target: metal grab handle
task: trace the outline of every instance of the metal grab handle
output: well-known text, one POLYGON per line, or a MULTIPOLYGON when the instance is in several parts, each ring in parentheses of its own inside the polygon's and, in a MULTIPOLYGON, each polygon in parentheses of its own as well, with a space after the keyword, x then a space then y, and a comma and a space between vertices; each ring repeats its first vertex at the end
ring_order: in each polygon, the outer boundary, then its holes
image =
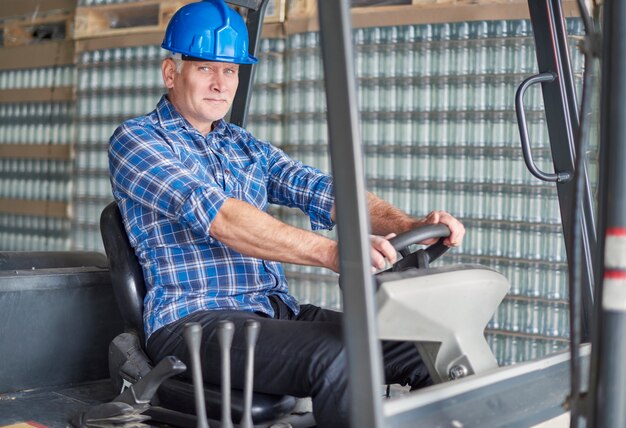
POLYGON ((520 134, 523 157, 526 165, 531 174, 543 181, 550 182, 565 182, 570 180, 573 175, 569 172, 565 172, 547 173, 540 170, 534 162, 530 146, 526 117, 524 109, 523 98, 526 91, 533 84, 556 81, 557 76, 554 72, 545 72, 540 74, 532 76, 523 81, 518 88, 515 97, 515 104, 518 126, 520 134))

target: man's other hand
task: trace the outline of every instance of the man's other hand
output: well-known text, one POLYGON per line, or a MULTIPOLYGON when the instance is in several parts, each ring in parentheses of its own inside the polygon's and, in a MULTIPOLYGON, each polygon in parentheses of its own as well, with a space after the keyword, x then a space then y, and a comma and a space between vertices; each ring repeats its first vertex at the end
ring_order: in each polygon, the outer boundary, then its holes
MULTIPOLYGON (((438 224, 440 223, 446 225, 450 230, 450 235, 442 242, 449 247, 457 247, 461 245, 465 234, 465 229, 462 223, 452 215, 443 210, 431 211, 423 220, 421 224, 438 224)), ((436 238, 421 242, 421 244, 428 245, 434 244, 437 240, 436 238)))

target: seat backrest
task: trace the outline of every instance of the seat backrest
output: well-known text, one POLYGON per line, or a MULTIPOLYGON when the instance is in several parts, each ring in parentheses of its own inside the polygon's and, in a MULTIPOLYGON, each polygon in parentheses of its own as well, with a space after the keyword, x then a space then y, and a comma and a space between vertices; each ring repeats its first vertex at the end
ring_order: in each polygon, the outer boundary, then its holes
POLYGON ((131 331, 137 334, 143 345, 144 341, 143 316, 143 303, 146 290, 142 268, 129 241, 117 203, 114 201, 107 205, 101 213, 100 224, 101 235, 108 260, 114 294, 124 322, 126 331, 131 331))
MULTIPOLYGON (((140 340, 141 347, 145 344, 143 325, 143 300, 146 292, 143 272, 126 233, 120 211, 115 201, 104 207, 100 220, 100 227, 109 266, 114 293, 127 331, 135 333, 140 340)), ((159 388, 159 402, 167 409, 173 409, 179 412, 194 414, 194 388, 192 383, 179 379, 167 379, 159 388)), ((255 423, 274 421, 290 413, 297 404, 295 397, 253 393, 252 418, 255 423)), ((126 337, 119 344, 122 355, 109 351, 109 365, 113 380, 122 378, 117 374, 122 370, 122 366, 128 366, 135 371, 131 374, 124 372, 134 379, 147 379, 139 363, 143 363, 142 359, 133 360, 133 364, 127 365, 123 364, 129 357, 127 351, 131 348, 137 349, 134 343, 127 342, 126 337), (114 364, 110 361, 113 355, 114 364)), ((219 386, 205 385, 205 397, 208 416, 216 419, 220 417, 221 401, 222 394, 219 386)), ((233 390, 231 405, 233 417, 237 420, 242 418, 244 406, 244 397, 242 392, 233 390)), ((122 382, 116 385, 121 390, 122 382)), ((151 369, 147 366, 145 374, 151 369)), ((144 360, 149 364, 148 357, 144 360)))

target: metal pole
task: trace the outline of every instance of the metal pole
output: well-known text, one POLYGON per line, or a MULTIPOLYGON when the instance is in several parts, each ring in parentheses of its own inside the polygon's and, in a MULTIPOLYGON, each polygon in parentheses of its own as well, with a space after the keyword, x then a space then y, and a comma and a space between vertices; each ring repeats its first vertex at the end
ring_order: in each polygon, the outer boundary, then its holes
POLYGON ((347 0, 319 0, 320 31, 327 103, 329 142, 335 187, 342 291, 344 316, 343 328, 345 345, 349 363, 350 425, 357 428, 382 427, 382 357, 380 344, 376 335, 374 287, 370 265, 369 224, 366 198, 353 58, 351 18, 347 0))
POLYGON ((626 20, 626 2, 619 0, 607 0, 604 4, 603 48, 601 109, 602 121, 601 145, 607 150, 608 162, 607 181, 607 197, 601 210, 606 210, 606 223, 604 257, 604 269, 599 307, 599 320, 601 328, 592 348, 595 356, 591 374, 591 413, 588 425, 594 427, 626 427, 626 322, 626 186, 626 78, 626 29, 623 24, 626 20))
MULTIPOLYGON (((251 97, 254 78, 255 65, 241 65, 239 72, 239 85, 231 109, 229 121, 234 124, 241 127, 245 127, 251 97)), ((252 55, 256 56, 262 31, 264 14, 269 0, 262 0, 258 9, 249 9, 247 15, 246 24, 249 36, 249 51, 252 55)))
MULTIPOLYGON (((555 172, 573 172, 576 155, 574 141, 574 132, 579 126, 576 97, 568 51, 566 30, 560 0, 529 0, 528 3, 535 41, 539 73, 553 72, 558 76, 554 82, 542 84, 545 111, 555 172)), ((556 184, 558 193, 565 244, 568 260, 572 260, 575 249, 573 247, 573 226, 580 228, 583 251, 580 269, 581 274, 583 315, 583 341, 589 341, 589 326, 593 309, 594 272, 597 243, 592 199, 587 170, 583 166, 583 187, 581 191, 582 201, 582 214, 579 224, 573 225, 571 202, 574 198, 574 180, 562 181, 556 184)))

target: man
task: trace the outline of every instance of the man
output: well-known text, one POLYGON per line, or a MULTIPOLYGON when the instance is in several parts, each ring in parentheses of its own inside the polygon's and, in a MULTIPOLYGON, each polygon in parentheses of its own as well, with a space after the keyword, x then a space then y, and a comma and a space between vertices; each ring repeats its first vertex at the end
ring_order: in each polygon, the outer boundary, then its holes
MULTIPOLYGON (((238 65, 257 62, 248 52, 248 33, 241 17, 221 0, 208 0, 183 6, 170 21, 162 47, 174 53, 162 62, 162 74, 167 93, 150 114, 124 122, 111 137, 109 155, 113 193, 120 208, 128 235, 142 266, 147 286, 144 314, 148 353, 155 362, 167 355, 175 355, 185 362, 190 360, 181 334, 187 322, 198 322, 203 325, 202 362, 205 381, 220 384, 220 352, 215 330, 220 319, 233 320, 236 330, 232 347, 232 386, 242 389, 245 360, 244 321, 252 317, 262 323, 256 349, 254 389, 260 392, 312 397, 315 418, 320 427, 348 426, 347 362, 342 339, 341 314, 311 305, 301 305, 290 295, 280 262, 324 267, 339 272, 338 243, 315 233, 286 225, 264 212, 270 203, 298 207, 309 215, 313 229, 334 227, 334 201, 332 177, 289 158, 278 148, 223 120, 233 101, 238 84, 238 65)), ((373 195, 367 195, 373 234, 371 248, 373 269, 396 261, 396 252, 386 238, 424 223, 444 223, 452 230, 446 245, 460 245, 465 231, 461 223, 449 214, 438 210, 417 221, 373 195)), ((383 343, 386 381, 418 388, 432 382, 412 343, 383 343)))

